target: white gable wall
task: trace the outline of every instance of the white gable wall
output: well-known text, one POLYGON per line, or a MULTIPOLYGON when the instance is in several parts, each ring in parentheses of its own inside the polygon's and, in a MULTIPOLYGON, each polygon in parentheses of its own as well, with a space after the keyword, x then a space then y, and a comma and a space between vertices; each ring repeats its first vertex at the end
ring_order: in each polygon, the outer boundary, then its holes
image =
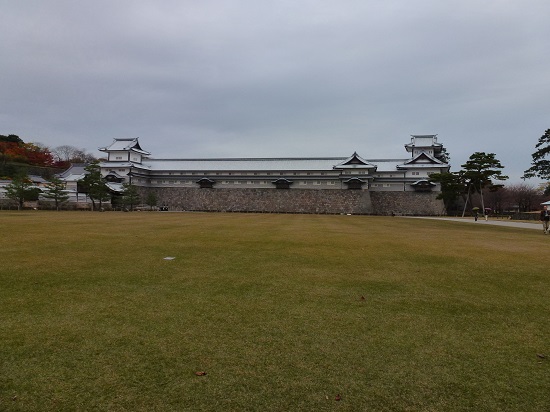
POLYGON ((110 151, 108 154, 108 161, 116 162, 129 161, 129 152, 127 151, 110 151))

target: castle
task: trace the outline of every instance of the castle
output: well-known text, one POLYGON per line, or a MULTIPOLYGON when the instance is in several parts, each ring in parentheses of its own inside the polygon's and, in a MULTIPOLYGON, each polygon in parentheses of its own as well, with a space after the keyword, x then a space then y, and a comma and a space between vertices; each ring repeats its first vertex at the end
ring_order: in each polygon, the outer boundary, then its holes
POLYGON ((142 194, 154 192, 158 199, 158 204, 174 210, 297 213, 378 214, 438 215, 444 213, 443 203, 435 197, 441 192, 439 185, 429 181, 429 174, 447 172, 449 168, 444 147, 437 140, 437 135, 413 135, 406 146, 407 158, 385 159, 366 159, 356 153, 346 157, 279 158, 229 158, 155 159, 145 150, 141 148, 138 138, 126 139, 115 139, 111 145, 98 149, 106 154, 106 160, 100 164, 102 174, 113 192, 121 191, 123 182, 137 186, 142 194))

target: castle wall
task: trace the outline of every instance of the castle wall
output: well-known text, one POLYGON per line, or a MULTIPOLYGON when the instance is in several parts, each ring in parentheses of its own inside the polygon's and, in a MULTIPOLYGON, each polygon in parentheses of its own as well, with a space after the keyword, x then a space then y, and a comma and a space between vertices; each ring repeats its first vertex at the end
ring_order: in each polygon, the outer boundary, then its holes
POLYGON ((400 215, 442 215, 444 210, 442 201, 436 199, 436 193, 396 192, 372 192, 364 190, 322 190, 292 189, 288 190, 266 189, 218 189, 141 187, 143 197, 150 191, 156 194, 159 206, 168 206, 169 210, 235 212, 288 213, 329 214, 365 214, 388 215, 394 213, 400 215))
POLYGON ((384 192, 371 192, 371 196, 373 207, 372 214, 379 215, 390 215, 393 213, 397 215, 402 215, 437 216, 446 214, 444 204, 441 199, 436 199, 438 192, 384 192))

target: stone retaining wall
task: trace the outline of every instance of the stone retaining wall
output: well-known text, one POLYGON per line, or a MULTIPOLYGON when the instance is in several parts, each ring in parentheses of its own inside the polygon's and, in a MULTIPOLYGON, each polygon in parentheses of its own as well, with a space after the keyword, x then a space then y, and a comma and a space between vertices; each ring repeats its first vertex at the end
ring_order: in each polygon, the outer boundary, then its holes
POLYGON ((438 215, 443 214, 443 202, 435 199, 436 193, 394 192, 372 192, 360 190, 338 190, 330 189, 326 190, 296 189, 283 190, 273 189, 211 189, 189 188, 140 188, 143 199, 149 190, 157 195, 159 206, 168 206, 169 210, 194 211, 281 213, 338 214, 365 214, 388 215, 392 214, 419 215, 438 215))
POLYGON ((392 215, 390 214, 401 215, 437 216, 446 214, 444 204, 441 199, 436 199, 438 193, 428 192, 371 192, 371 196, 373 207, 372 214, 379 215, 392 215))
POLYGON ((280 213, 341 214, 342 213, 361 214, 370 214, 372 209, 369 192, 365 191, 341 190, 306 190, 292 189, 288 190, 266 189, 210 189, 188 188, 150 188, 144 190, 150 190, 157 194, 159 206, 166 205, 171 210, 206 211, 280 213))

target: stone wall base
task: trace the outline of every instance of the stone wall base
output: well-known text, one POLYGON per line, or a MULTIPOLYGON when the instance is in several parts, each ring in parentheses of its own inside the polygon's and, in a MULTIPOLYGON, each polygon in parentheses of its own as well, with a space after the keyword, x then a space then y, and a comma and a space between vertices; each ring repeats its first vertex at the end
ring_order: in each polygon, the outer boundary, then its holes
POLYGON ((405 192, 372 192, 361 190, 342 190, 330 189, 326 190, 296 189, 283 190, 273 189, 211 189, 189 188, 144 188, 140 189, 143 198, 150 192, 156 193, 158 206, 167 206, 169 210, 184 211, 241 212, 274 213, 340 214, 409 215, 444 215, 444 206, 442 201, 436 199, 437 193, 405 192))
POLYGON ((372 214, 379 215, 399 215, 438 216, 446 214, 444 203, 441 199, 436 199, 439 193, 429 192, 371 192, 371 196, 373 207, 372 214))

